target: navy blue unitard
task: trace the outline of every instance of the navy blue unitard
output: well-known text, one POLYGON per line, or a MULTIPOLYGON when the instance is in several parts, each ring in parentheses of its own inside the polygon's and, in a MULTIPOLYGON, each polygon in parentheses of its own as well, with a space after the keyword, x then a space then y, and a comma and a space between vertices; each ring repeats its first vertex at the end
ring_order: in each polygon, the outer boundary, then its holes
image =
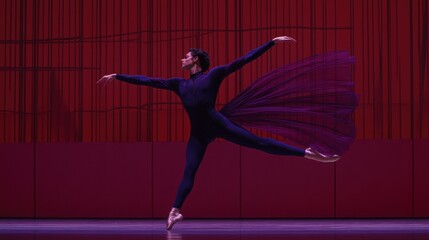
POLYGON ((264 151, 271 154, 304 156, 306 152, 302 149, 296 148, 272 139, 258 137, 242 127, 235 124, 230 121, 215 109, 215 102, 219 88, 224 78, 258 57, 274 45, 274 41, 270 41, 265 44, 251 51, 244 56, 235 60, 229 64, 216 67, 206 73, 201 72, 191 75, 190 79, 176 78, 164 79, 148 77, 140 75, 136 76, 123 75, 117 74, 116 79, 133 84, 150 86, 156 88, 172 90, 179 96, 189 116, 191 127, 191 131, 186 150, 186 165, 183 178, 180 184, 173 207, 177 208, 181 208, 186 198, 190 192, 193 186, 195 175, 202 160, 208 144, 218 137, 223 138, 239 145, 264 151))

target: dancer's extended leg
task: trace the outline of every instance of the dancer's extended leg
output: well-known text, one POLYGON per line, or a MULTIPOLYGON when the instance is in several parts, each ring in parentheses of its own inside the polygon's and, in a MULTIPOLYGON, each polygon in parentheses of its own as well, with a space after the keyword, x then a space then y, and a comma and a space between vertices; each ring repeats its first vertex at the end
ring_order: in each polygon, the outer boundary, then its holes
POLYGON ((218 130, 217 133, 219 137, 223 138, 232 142, 243 146, 260 150, 268 153, 282 155, 305 156, 305 150, 291 146, 276 140, 269 138, 264 138, 257 136, 249 131, 241 127, 234 124, 225 118, 222 125, 218 130))
POLYGON ((218 126, 217 132, 218 136, 237 144, 247 147, 257 149, 266 152, 274 154, 283 155, 287 155, 302 156, 314 160, 322 162, 334 162, 338 160, 340 156, 336 155, 331 156, 325 155, 315 150, 310 148, 304 149, 297 148, 286 144, 282 142, 269 138, 263 138, 255 135, 249 131, 231 122, 225 118, 219 118, 223 120, 218 126))

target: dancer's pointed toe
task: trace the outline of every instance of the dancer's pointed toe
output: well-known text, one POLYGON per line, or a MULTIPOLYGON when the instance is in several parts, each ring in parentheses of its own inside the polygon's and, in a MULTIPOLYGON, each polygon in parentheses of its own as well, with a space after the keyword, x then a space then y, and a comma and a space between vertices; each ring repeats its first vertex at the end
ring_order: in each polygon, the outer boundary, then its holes
POLYGON ((321 162, 335 162, 339 160, 340 158, 340 156, 339 155, 335 155, 329 156, 321 153, 311 148, 307 148, 305 151, 305 157, 309 159, 314 160, 321 162))
POLYGON ((167 221, 166 229, 169 230, 171 230, 175 224, 183 219, 183 215, 179 212, 179 209, 175 208, 173 208, 170 212, 167 221))

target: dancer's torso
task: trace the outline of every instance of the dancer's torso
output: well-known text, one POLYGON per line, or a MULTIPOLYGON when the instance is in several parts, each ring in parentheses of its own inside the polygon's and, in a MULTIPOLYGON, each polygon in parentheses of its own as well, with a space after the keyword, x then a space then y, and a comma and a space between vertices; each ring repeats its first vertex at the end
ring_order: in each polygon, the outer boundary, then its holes
POLYGON ((215 81, 212 75, 203 73, 198 73, 193 75, 187 80, 180 81, 178 88, 176 93, 180 98, 186 111, 187 111, 191 125, 191 135, 211 141, 215 137, 216 133, 215 133, 217 125, 222 124, 224 117, 216 111, 215 106, 216 99, 219 88, 219 81, 215 81))
POLYGON ((163 79, 147 77, 142 75, 138 76, 132 76, 117 74, 116 79, 134 84, 152 86, 157 88, 173 90, 179 96, 189 116, 191 124, 191 135, 204 139, 212 140, 217 136, 216 131, 232 123, 221 114, 215 110, 215 106, 216 98, 220 85, 225 77, 239 69, 246 64, 255 59, 274 45, 274 41, 269 41, 263 45, 249 52, 243 56, 226 65, 216 67, 212 69, 207 73, 199 73, 191 75, 190 79, 186 80, 182 78, 163 79))

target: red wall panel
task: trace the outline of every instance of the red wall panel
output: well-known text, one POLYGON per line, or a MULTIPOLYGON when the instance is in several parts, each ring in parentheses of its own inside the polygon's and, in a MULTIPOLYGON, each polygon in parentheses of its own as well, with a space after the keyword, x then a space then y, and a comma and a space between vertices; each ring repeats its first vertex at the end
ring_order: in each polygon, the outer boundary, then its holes
POLYGON ((369 140, 367 141, 356 141, 351 148, 336 165, 336 217, 344 218, 367 217, 412 217, 412 181, 413 177, 412 172, 412 141, 383 141, 369 140))
POLYGON ((113 217, 124 218, 151 217, 152 203, 152 158, 151 149, 152 143, 134 143, 130 144, 36 144, 36 217, 41 218, 94 218, 113 217))
POLYGON ((0 217, 34 217, 34 144, 0 144, 0 217))
POLYGON ((299 157, 281 156, 273 155, 243 147, 241 150, 241 199, 242 217, 247 218, 303 218, 326 217, 334 217, 334 164, 324 164, 299 157))
POLYGON ((415 140, 414 143, 414 197, 414 217, 429 217, 429 164, 428 158, 429 154, 429 140, 415 140))
MULTIPOLYGON (((428 183, 426 158, 428 141, 415 141, 413 154, 411 141, 367 141, 355 141, 350 150, 335 164, 323 164, 302 158, 272 155, 220 141, 210 145, 196 178, 194 189, 185 203, 183 211, 187 218, 247 218, 264 217, 275 218, 330 217, 348 218, 361 217, 427 217, 428 183)), ((185 162, 185 143, 124 144, 36 144, 35 157, 33 144, 1 144, 2 160, 0 190, 1 196, 0 217, 112 217, 165 218, 174 200, 178 185, 181 179, 185 162), (34 179, 34 161, 37 165, 34 179)))

